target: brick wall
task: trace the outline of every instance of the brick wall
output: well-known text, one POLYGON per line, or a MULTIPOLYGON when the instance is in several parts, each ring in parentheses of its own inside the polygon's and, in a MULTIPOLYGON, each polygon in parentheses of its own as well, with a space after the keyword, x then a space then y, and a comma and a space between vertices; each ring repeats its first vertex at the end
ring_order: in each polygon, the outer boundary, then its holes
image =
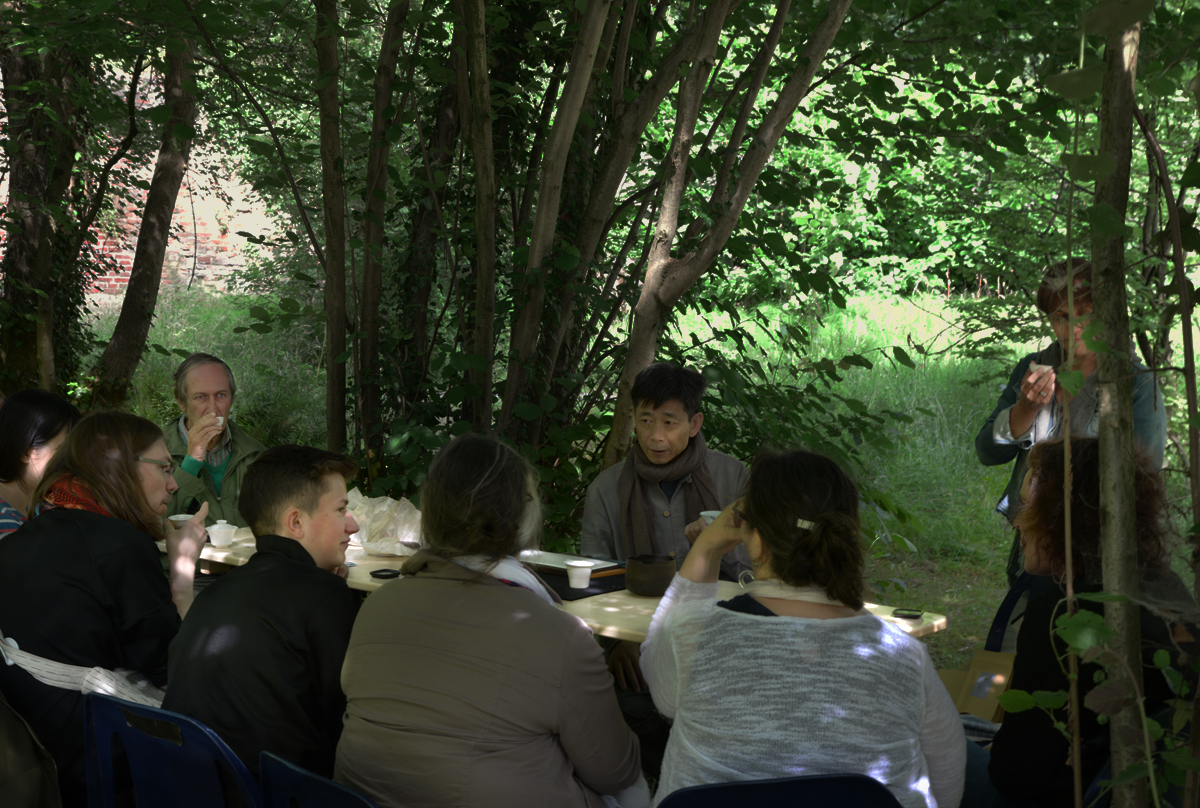
MULTIPOLYGON (((232 177, 221 183, 220 193, 200 186, 193 171, 181 187, 172 221, 172 235, 167 247, 162 274, 163 284, 199 284, 212 290, 225 290, 232 273, 246 265, 248 240, 236 233, 243 231, 258 236, 271 236, 276 229, 265 208, 248 187, 232 177)), ((96 278, 95 293, 122 296, 127 285, 142 214, 143 194, 137 206, 125 209, 115 222, 110 221, 97 228, 101 236, 98 249, 117 263, 120 268, 96 278)))

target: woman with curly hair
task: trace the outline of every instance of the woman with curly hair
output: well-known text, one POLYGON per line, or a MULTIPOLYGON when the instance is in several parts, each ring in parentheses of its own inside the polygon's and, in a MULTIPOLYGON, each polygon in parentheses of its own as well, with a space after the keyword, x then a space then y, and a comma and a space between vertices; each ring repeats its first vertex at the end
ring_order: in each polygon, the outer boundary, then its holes
MULTIPOLYGON (((1030 601, 1020 628, 1011 687, 1024 691, 1066 691, 1070 685, 1065 670, 1066 645, 1052 632, 1057 618, 1066 612, 1065 589, 1066 561, 1064 490, 1064 442, 1058 439, 1033 447, 1022 493, 1024 506, 1014 522, 1021 535, 1025 572, 1052 577, 1057 585, 1030 601)), ((1006 715, 989 752, 971 744, 964 806, 1065 806, 1073 804, 1073 773, 1069 761, 1070 743, 1054 724, 1067 721, 1066 707, 1047 713, 1038 708, 1006 715)), ((1163 498, 1157 471, 1144 455, 1139 455, 1135 476, 1137 561, 1140 577, 1141 626, 1145 708, 1148 714, 1160 710, 1174 695, 1166 677, 1152 661, 1157 650, 1169 651, 1173 667, 1185 670, 1187 657, 1175 641, 1175 627, 1182 614, 1194 613, 1195 604, 1182 581, 1167 567, 1162 508, 1163 498)), ((1072 562, 1075 592, 1100 592, 1102 579, 1100 540, 1101 522, 1099 444, 1095 438, 1074 438, 1071 444, 1072 495, 1071 500, 1072 562)), ((1082 751, 1081 782, 1090 783, 1109 755, 1108 729, 1091 710, 1083 709, 1080 716, 1082 751)), ((1098 664, 1081 664, 1078 680, 1081 701, 1095 685, 1098 664)), ((1103 614, 1103 604, 1081 599, 1078 607, 1103 614)), ((1196 652, 1193 641, 1187 651, 1196 652)))
POLYGON ((839 466, 827 457, 804 450, 758 456, 752 465, 745 499, 727 509, 699 536, 654 615, 642 653, 642 669, 660 712, 675 720, 666 750, 656 802, 684 786, 811 774, 866 774, 884 783, 905 808, 956 808, 961 795, 966 744, 958 714, 922 643, 863 609, 864 554, 861 546, 857 487, 839 466), (742 596, 717 602, 719 560, 738 546, 746 546, 753 568, 753 579, 742 596))

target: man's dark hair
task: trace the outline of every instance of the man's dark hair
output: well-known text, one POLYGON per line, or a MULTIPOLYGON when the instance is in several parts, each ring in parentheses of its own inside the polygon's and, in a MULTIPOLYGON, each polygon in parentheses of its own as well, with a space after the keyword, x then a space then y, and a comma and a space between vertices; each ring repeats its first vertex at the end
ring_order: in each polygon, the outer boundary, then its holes
POLYGON ((25 456, 32 450, 40 449, 65 430, 70 430, 83 418, 76 407, 66 399, 54 393, 36 389, 28 389, 12 394, 0 407, 0 482, 21 484, 26 470, 25 456))
POLYGON ((646 402, 656 409, 673 399, 678 399, 683 405, 689 418, 699 412, 702 395, 707 386, 707 382, 699 372, 667 363, 659 362, 650 365, 636 375, 630 395, 635 408, 646 402))
POLYGON ((247 468, 238 497, 239 511, 256 537, 275 533, 286 510, 293 506, 310 515, 316 510, 325 491, 325 480, 330 475, 336 474, 348 481, 358 472, 358 463, 350 457, 316 448, 296 445, 281 445, 265 451, 247 468))

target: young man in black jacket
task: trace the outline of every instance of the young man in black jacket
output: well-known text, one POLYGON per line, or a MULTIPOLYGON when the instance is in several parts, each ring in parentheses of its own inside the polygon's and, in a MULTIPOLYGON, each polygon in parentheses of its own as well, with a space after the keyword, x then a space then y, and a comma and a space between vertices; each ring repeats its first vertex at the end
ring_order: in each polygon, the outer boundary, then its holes
POLYGON ((268 449, 249 467, 241 488, 239 506, 256 539, 256 552, 247 564, 222 576, 199 595, 170 648, 167 693, 163 708, 195 717, 216 731, 256 776, 260 751, 271 751, 316 773, 331 776, 345 705, 339 676, 360 599, 346 585, 345 550, 358 525, 347 511, 346 481, 358 471, 355 460, 315 448, 288 445, 268 449))

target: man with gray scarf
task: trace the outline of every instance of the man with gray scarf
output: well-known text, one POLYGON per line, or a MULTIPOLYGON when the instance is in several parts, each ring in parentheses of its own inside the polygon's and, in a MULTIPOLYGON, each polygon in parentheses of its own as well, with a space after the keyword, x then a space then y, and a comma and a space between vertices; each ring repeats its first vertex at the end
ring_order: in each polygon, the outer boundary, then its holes
MULTIPOLYGON (((1069 326, 1067 291, 1068 276, 1066 260, 1049 267, 1036 293, 1036 306, 1049 320, 1058 340, 1038 352, 1027 355, 1018 363, 997 404, 976 437, 975 446, 981 464, 992 466, 1015 461, 1012 475, 996 510, 1011 522, 1020 508, 1020 492, 1025 477, 1028 452, 1037 443, 1061 436, 1064 417, 1064 391, 1056 376, 1065 369, 1083 373, 1084 385, 1068 403, 1072 435, 1094 437, 1099 432, 1099 410, 1097 392, 1097 355, 1084 344, 1083 333, 1093 312, 1091 263, 1077 258, 1074 262, 1074 329, 1069 326)), ((1133 408, 1135 443, 1150 459, 1156 469, 1162 467, 1165 447, 1166 417, 1163 400, 1152 373, 1135 358, 1130 345, 1131 372, 1134 376, 1133 408)), ((1019 532, 1015 537, 1007 566, 1008 584, 1012 586, 1023 569, 1019 532)))
MULTIPOLYGON (((581 550, 584 555, 620 560, 643 554, 674 555, 677 568, 682 564, 693 541, 705 529, 701 511, 722 510, 741 496, 748 471, 742 461, 707 447, 701 430, 703 415, 699 410, 706 382, 701 373, 666 363, 655 363, 639 372, 630 393, 635 407, 636 441, 624 461, 602 472, 588 488, 582 524, 581 550)), ((608 664, 616 680, 619 700, 630 724, 642 739, 643 765, 654 776, 656 745, 636 720, 648 717, 653 724, 654 710, 639 666, 640 644, 621 641, 612 646, 608 664)), ((721 577, 732 581, 751 567, 744 546, 723 557, 721 577)))

